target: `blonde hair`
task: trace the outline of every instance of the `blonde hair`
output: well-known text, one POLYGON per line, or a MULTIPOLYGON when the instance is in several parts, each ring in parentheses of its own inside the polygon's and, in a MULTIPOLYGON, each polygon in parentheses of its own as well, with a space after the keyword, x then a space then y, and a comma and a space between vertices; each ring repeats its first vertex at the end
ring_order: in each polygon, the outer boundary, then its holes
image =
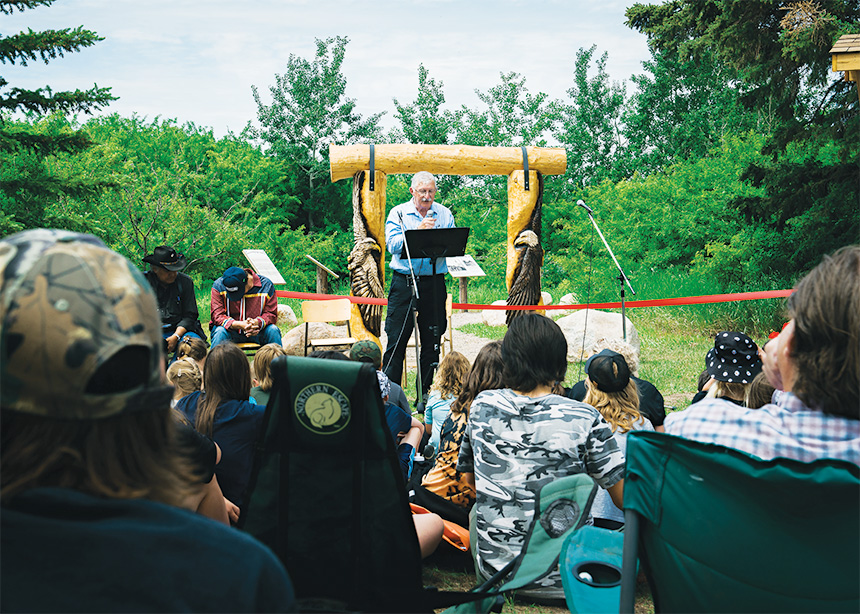
POLYGON ((706 398, 727 398, 743 402, 746 398, 748 388, 751 384, 746 384, 731 382, 726 382, 716 379, 709 389, 706 398))
POLYGON ((202 389, 202 373, 196 361, 188 356, 174 361, 169 367, 166 374, 167 380, 175 387, 173 398, 178 399, 202 389))
POLYGON ((469 360, 461 353, 454 351, 447 354, 442 360, 433 381, 431 388, 431 392, 436 392, 443 398, 456 397, 460 392, 471 367, 469 360))
MULTIPOLYGON (((642 416, 639 410, 639 396, 636 384, 631 378, 624 389, 617 392, 607 392, 599 390, 590 378, 586 375, 586 384, 587 392, 583 401, 597 409, 610 425, 613 432, 617 430, 624 432, 630 431, 634 425, 641 421, 642 416)), ((613 370, 617 371, 617 366, 613 364, 613 370)))
POLYGON ((625 341, 615 338, 601 338, 591 345, 586 354, 586 358, 590 357, 598 353, 604 349, 608 349, 622 355, 632 376, 637 377, 640 364, 639 353, 633 346, 625 341))
POLYGON ((744 399, 744 405, 749 408, 754 409, 758 409, 767 404, 771 403, 773 394, 775 389, 768 381, 764 372, 758 373, 746 388, 746 393, 744 399))
POLYGON ((262 391, 267 392, 271 390, 273 383, 271 375, 271 362, 277 357, 287 354, 281 345, 275 343, 271 343, 263 346, 256 352, 253 363, 253 376, 258 382, 258 386, 262 391))

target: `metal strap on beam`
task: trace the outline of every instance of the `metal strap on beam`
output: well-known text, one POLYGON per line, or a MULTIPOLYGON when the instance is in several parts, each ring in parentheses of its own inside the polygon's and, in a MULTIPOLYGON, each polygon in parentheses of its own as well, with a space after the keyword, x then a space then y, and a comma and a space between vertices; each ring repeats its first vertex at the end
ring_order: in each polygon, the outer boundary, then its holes
POLYGON ((524 188, 526 192, 530 190, 529 176, 528 155, 527 148, 524 146, 521 148, 523 160, 524 180, 524 188))

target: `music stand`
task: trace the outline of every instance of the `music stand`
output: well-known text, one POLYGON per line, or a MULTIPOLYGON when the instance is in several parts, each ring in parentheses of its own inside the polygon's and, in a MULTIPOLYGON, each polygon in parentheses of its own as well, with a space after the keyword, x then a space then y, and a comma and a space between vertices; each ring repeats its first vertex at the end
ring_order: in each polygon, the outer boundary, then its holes
MULTIPOLYGON (((416 259, 431 258, 432 273, 435 280, 437 258, 464 256, 470 228, 466 227, 453 227, 451 228, 413 229, 404 231, 404 245, 400 255, 401 259, 416 259)), ((413 324, 416 347, 417 376, 416 381, 418 404, 418 412, 423 414, 423 379, 429 375, 432 383, 432 373, 439 362, 431 364, 431 373, 426 375, 421 374, 420 355, 420 337, 418 329, 417 319, 414 315, 417 308, 417 302, 413 301, 413 324)), ((433 298, 431 308, 431 333, 433 340, 433 346, 437 356, 440 350, 439 316, 437 312, 438 298, 438 291, 435 282, 433 288, 433 298)))

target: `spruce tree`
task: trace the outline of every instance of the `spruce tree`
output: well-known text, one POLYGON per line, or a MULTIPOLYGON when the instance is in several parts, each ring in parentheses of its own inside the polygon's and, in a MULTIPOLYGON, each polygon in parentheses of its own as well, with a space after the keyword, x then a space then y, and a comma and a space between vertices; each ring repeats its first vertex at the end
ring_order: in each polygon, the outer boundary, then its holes
MULTIPOLYGON (((62 194, 80 196, 97 192, 100 186, 96 181, 64 176, 49 162, 57 156, 79 153, 92 144, 83 131, 73 129, 65 114, 80 113, 89 114, 107 105, 114 99, 109 88, 94 86, 88 90, 54 91, 48 85, 32 90, 12 86, 0 75, 0 236, 23 229, 48 225, 61 225, 62 221, 46 217, 46 207, 62 194), (15 112, 25 112, 27 120, 14 119, 15 112)), ((79 26, 60 30, 35 31, 31 29, 7 36, 0 35, 0 63, 24 66, 37 61, 48 62, 93 45, 104 38, 79 26)), ((0 12, 9 16, 15 12, 53 4, 54 0, 0 0, 0 12)))

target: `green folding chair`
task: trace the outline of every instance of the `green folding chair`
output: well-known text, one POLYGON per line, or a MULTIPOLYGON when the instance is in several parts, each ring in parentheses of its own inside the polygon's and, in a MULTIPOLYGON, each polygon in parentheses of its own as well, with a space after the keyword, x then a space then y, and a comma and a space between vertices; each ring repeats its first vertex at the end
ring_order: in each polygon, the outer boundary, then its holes
POLYGON ((535 502, 535 514, 520 555, 492 577, 472 591, 477 594, 483 593, 488 595, 481 600, 462 604, 448 609, 445 614, 470 614, 501 610, 504 594, 526 588, 558 568, 562 546, 568 537, 584 525, 598 486, 588 474, 578 474, 552 481, 541 489, 535 502))
POLYGON ((367 363, 287 356, 272 361, 273 390, 267 407, 252 474, 238 526, 268 545, 283 562, 293 582, 300 611, 425 612, 485 596, 423 589, 418 541, 393 440, 387 428, 375 370, 367 363))
POLYGON ((860 612, 860 466, 828 459, 807 463, 781 458, 765 461, 739 451, 712 444, 704 444, 661 433, 640 431, 628 434, 624 497, 625 521, 621 600, 621 612, 633 612, 637 556, 642 562, 658 612, 860 612))

